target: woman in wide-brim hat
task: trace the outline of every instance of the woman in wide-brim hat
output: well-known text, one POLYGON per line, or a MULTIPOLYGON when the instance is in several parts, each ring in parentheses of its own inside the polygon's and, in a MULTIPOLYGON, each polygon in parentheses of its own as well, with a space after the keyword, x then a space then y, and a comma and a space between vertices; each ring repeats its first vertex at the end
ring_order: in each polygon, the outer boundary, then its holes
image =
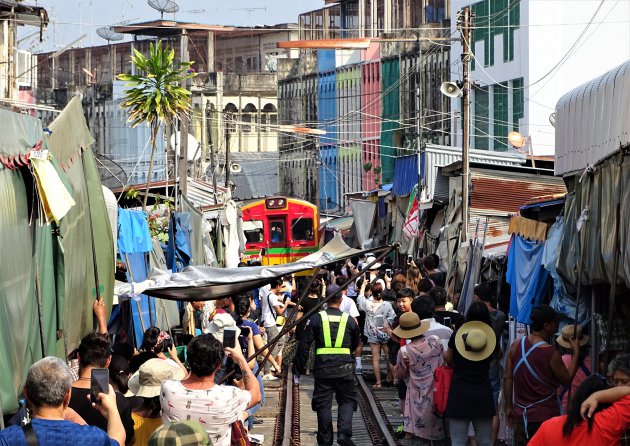
POLYGON ((428 441, 446 439, 445 424, 436 416, 432 402, 435 369, 443 363, 443 348, 439 338, 434 335, 424 336, 430 326, 430 322, 421 320, 415 312, 408 312, 400 315, 398 327, 392 331, 397 337, 407 340, 407 344, 401 347, 398 353, 396 365, 394 369, 395 377, 399 380, 404 380, 408 383, 406 396, 404 402, 404 430, 409 436, 413 435, 428 441))
POLYGON ((556 340, 562 355, 561 359, 567 368, 570 364, 572 356, 572 350, 569 341, 574 335, 579 342, 580 347, 579 351, 578 368, 574 377, 571 383, 571 391, 569 391, 569 386, 562 386, 560 392, 561 406, 561 410, 563 414, 567 412, 569 399, 569 395, 574 395, 581 383, 592 374, 592 359, 589 354, 588 344, 590 339, 588 335, 583 334, 582 326, 570 324, 564 326, 556 340))
POLYGON ((446 363, 453 366, 453 373, 445 415, 449 420, 449 426, 452 446, 465 446, 468 442, 468 427, 472 423, 474 428, 476 444, 480 446, 492 446, 492 421, 496 413, 496 405, 493 396, 489 373, 491 360, 497 350, 497 341, 495 332, 492 328, 489 310, 483 302, 474 302, 470 307, 466 316, 466 321, 451 337, 445 357, 446 363))

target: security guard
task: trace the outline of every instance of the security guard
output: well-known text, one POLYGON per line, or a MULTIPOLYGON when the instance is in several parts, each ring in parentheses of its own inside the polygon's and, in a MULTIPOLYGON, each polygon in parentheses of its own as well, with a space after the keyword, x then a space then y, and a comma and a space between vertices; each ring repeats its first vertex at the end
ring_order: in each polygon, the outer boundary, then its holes
POLYGON ((352 446, 356 444, 351 440, 353 412, 357 409, 357 402, 354 375, 355 360, 352 353, 360 343, 360 330, 355 320, 339 309, 342 299, 341 289, 335 285, 330 285, 327 291, 328 296, 334 296, 328 301, 327 309, 311 316, 307 323, 299 344, 294 362, 294 373, 298 376, 304 373, 308 359, 310 346, 315 341, 315 359, 313 373, 315 382, 312 401, 312 409, 317 412, 318 424, 317 442, 322 446, 331 446, 333 442, 332 411, 333 393, 338 403, 337 444, 344 446, 352 446))

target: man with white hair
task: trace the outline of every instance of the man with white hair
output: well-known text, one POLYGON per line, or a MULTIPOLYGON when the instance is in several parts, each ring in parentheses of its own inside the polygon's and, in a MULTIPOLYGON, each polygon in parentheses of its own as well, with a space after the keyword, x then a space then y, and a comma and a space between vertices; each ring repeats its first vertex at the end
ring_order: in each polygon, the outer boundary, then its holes
POLYGON ((55 357, 46 357, 32 365, 29 370, 23 391, 26 398, 32 421, 23 427, 12 426, 0 432, 0 445, 25 446, 35 445, 44 446, 74 446, 78 444, 105 446, 117 446, 124 445, 126 437, 123 425, 117 409, 115 392, 110 384, 108 393, 99 393, 98 402, 92 405, 107 419, 107 432, 92 426, 82 425, 66 420, 66 410, 70 401, 72 382, 72 375, 65 362, 55 357))

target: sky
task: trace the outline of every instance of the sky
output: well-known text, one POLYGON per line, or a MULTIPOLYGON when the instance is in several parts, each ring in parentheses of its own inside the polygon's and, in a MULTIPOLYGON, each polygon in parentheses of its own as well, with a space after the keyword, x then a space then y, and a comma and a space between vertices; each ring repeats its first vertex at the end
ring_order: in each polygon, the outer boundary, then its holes
MULTIPOLYGON (((75 46, 101 45, 107 43, 94 32, 97 28, 131 20, 134 22, 160 19, 160 13, 149 6, 146 0, 29 0, 27 3, 46 7, 50 17, 50 24, 42 43, 35 37, 22 41, 19 48, 36 52, 49 51, 67 45, 84 34, 87 36, 75 46)), ((176 0, 181 10, 175 16, 176 20, 210 24, 247 26, 252 25, 271 25, 281 23, 297 23, 299 14, 304 12, 324 7, 324 0, 231 0, 222 2, 211 0, 176 0)), ((32 33, 33 29, 24 29, 21 33, 22 37, 32 33)), ((173 19, 173 14, 165 14, 164 19, 173 19)))

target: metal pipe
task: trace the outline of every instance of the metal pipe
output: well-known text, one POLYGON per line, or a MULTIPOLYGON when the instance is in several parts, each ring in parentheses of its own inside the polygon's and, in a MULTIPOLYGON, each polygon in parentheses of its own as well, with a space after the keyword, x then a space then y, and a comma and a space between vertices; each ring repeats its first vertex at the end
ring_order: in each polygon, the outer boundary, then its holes
MULTIPOLYGON (((266 344, 251 355, 246 361, 250 361, 258 356, 268 347, 277 343, 282 336, 303 321, 311 316, 316 312, 334 296, 335 296, 360 276, 363 273, 359 271, 354 274, 340 286, 340 290, 323 299, 320 303, 313 308, 302 315, 302 316, 292 323, 286 323, 274 339, 270 340, 266 344)), ((397 243, 373 250, 376 251, 383 250, 383 252, 376 257, 374 261, 367 265, 364 270, 369 268, 381 260, 391 252, 399 248, 401 244, 397 243)), ((223 382, 233 375, 234 371, 232 371, 223 378, 222 382, 223 382)))

